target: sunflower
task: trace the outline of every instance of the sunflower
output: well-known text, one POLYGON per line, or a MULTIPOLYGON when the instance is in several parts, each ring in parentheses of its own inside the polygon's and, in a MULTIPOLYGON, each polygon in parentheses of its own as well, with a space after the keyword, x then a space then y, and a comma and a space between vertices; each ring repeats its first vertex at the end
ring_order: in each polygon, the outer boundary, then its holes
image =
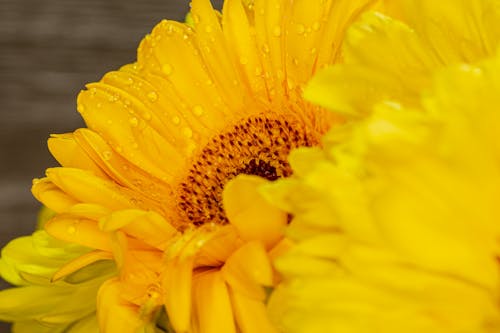
POLYGON ((387 16, 378 12, 367 12, 348 30, 342 50, 344 64, 327 68, 315 76, 305 93, 306 99, 313 100, 317 104, 356 118, 371 112, 371 105, 384 100, 396 99, 401 103, 410 106, 416 106, 420 101, 420 93, 429 87, 434 72, 446 66, 462 63, 473 63, 494 55, 500 43, 500 31, 497 26, 500 19, 500 2, 495 0, 459 1, 451 0, 437 1, 427 0, 404 0, 392 3, 392 12, 398 15, 387 16))
MULTIPOLYGON (((104 261, 115 263, 118 272, 100 285, 97 295, 97 313, 100 332, 135 332, 139 330, 173 330, 177 332, 236 332, 274 331, 265 313, 266 287, 272 287, 278 280, 270 261, 288 248, 288 241, 283 238, 283 230, 288 221, 287 214, 272 206, 262 197, 260 188, 268 182, 292 174, 286 157, 292 148, 318 145, 321 137, 339 118, 319 107, 313 106, 302 99, 302 87, 317 70, 339 60, 339 48, 346 28, 364 10, 376 5, 376 1, 253 1, 227 0, 221 14, 213 10, 208 0, 193 0, 189 24, 167 21, 160 22, 139 46, 137 62, 105 75, 100 82, 90 84, 79 94, 77 108, 88 126, 71 133, 51 136, 48 143, 50 151, 63 167, 47 169, 46 178, 35 180, 32 190, 35 197, 58 214, 44 225, 45 232, 55 239, 84 247, 87 251, 52 272, 51 281, 62 283, 86 268, 104 261)), ((57 310, 38 308, 29 318, 44 323, 44 313, 57 310)), ((13 299, 18 291, 14 290, 1 300, 13 299)), ((20 313, 13 320, 26 318, 20 313)), ((76 318, 67 318, 67 326, 76 318)))
POLYGON ((327 134, 323 140, 323 147, 300 148, 290 154, 293 176, 267 187, 267 195, 294 217, 286 233, 296 244, 275 263, 284 278, 270 298, 270 315, 280 330, 290 332, 485 332, 500 332, 499 219, 498 200, 500 184, 499 159, 500 55, 495 55, 498 31, 490 19, 500 17, 496 1, 452 2, 432 3, 426 0, 401 2, 408 10, 418 5, 423 19, 410 30, 404 23, 377 13, 368 14, 351 32, 344 64, 326 71, 308 88, 308 96, 327 106, 336 108, 354 116, 355 120, 327 134), (438 55, 441 60, 429 67, 421 53, 438 55), (375 49, 354 48, 354 37, 375 49), (336 84, 339 77, 350 78, 345 85, 336 84), (456 41, 469 40, 467 48, 456 41), (449 40, 443 38, 444 32, 454 37, 449 40))

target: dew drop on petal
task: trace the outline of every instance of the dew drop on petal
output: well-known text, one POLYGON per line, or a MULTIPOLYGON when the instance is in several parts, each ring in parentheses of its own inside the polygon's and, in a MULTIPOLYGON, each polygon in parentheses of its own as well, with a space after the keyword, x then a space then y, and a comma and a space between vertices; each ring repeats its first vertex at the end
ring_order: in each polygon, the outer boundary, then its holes
POLYGON ((156 102, 158 99, 158 94, 156 92, 152 91, 147 94, 147 98, 152 102, 156 102))
POLYGON ((103 153, 102 151, 102 156, 104 160, 108 161, 110 160, 112 156, 112 152, 110 151, 104 151, 103 153))
POLYGON ((134 127, 138 126, 139 121, 138 120, 136 117, 133 117, 129 119, 129 121, 130 125, 134 127))
POLYGON ((193 108, 193 112, 196 116, 200 116, 202 115, 204 111, 202 107, 203 106, 198 105, 193 108))
POLYGON ((320 28, 320 23, 316 21, 317 22, 314 22, 312 27, 314 31, 318 31, 320 28))
POLYGON ((175 125, 179 125, 180 123, 180 118, 178 116, 174 116, 173 118, 172 116, 172 121, 175 125))
POLYGON ((169 64, 164 64, 162 67, 162 72, 166 75, 168 76, 172 74, 173 70, 173 67, 169 64))

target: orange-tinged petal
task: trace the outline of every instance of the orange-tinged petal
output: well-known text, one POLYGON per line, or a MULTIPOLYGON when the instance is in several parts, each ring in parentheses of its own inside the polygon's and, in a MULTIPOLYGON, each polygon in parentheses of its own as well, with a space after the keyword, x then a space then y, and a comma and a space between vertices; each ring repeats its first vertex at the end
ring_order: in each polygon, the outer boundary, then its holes
POLYGON ((115 212, 100 220, 100 226, 102 230, 107 231, 121 230, 137 239, 157 248, 164 249, 171 237, 177 233, 177 230, 171 225, 160 215, 152 211, 134 210, 130 209, 115 212))
POLYGON ((119 154, 114 151, 110 145, 106 143, 104 139, 96 133, 86 128, 76 130, 74 135, 78 143, 96 162, 111 178, 121 185, 137 191, 143 195, 157 201, 165 200, 171 191, 170 187, 164 182, 139 168, 119 154))
POLYGON ((195 265, 196 267, 203 266, 210 266, 214 267, 219 266, 226 261, 229 256, 241 245, 241 241, 234 226, 226 225, 216 231, 214 235, 210 237, 202 247, 196 257, 195 265))
POLYGON ((227 49, 219 19, 209 0, 193 0, 191 12, 194 20, 196 34, 195 35, 200 53, 207 68, 219 89, 218 96, 221 90, 226 103, 232 110, 236 111, 245 109, 244 101, 249 100, 245 95, 246 90, 239 87, 241 79, 235 69, 233 62, 224 60, 230 58, 227 49))
POLYGON ((97 297, 97 303, 98 317, 100 332, 138 333, 136 332, 146 324, 139 318, 138 309, 136 306, 129 304, 121 298, 121 290, 119 280, 113 279, 105 282, 99 290, 97 297))
POLYGON ((248 175, 240 175, 228 182, 224 189, 223 196, 223 203, 226 214, 231 224, 235 226, 241 238, 245 240, 258 240, 263 242, 268 248, 271 247, 283 237, 284 229, 287 223, 287 214, 267 202, 259 192, 258 187, 268 182, 260 177, 248 175))
POLYGON ((163 290, 165 290, 164 299, 165 307, 170 321, 175 330, 179 332, 187 332, 190 326, 191 316, 191 293, 192 281, 193 257, 182 260, 169 260, 165 266, 163 281, 162 282, 163 290))
POLYGON ((101 169, 85 152, 76 141, 73 133, 69 133, 65 134, 52 134, 48 141, 48 146, 49 150, 54 157, 62 166, 66 167, 83 169, 92 171, 95 174, 101 177, 105 177, 105 173, 101 169))
MULTIPOLYGON (((182 165, 183 159, 161 135, 146 123, 140 128, 131 122, 135 114, 129 114, 127 104, 129 100, 122 97, 115 100, 118 90, 101 83, 88 84, 89 90, 82 91, 78 97, 79 110, 89 128, 103 135, 113 148, 133 164, 160 179, 172 179, 165 165, 182 165)), ((134 107, 130 101, 130 108, 134 107)), ((104 155, 111 153, 104 151, 104 155)))
POLYGON ((248 242, 235 252, 226 262, 221 271, 225 280, 235 290, 249 297, 263 301, 265 296, 262 286, 273 286, 273 270, 268 256, 266 250, 262 244, 254 241, 255 242, 248 242))
POLYGON ((65 193, 56 186, 54 185, 52 181, 47 178, 40 179, 33 179, 32 193, 36 199, 41 202, 50 209, 58 213, 63 212, 67 210, 72 206, 78 203, 78 200, 65 193))
POLYGON ((218 88, 200 56, 200 51, 193 34, 193 29, 181 23, 170 21, 163 21, 153 29, 151 36, 144 39, 139 48, 138 55, 140 62, 148 71, 140 74, 157 89, 159 95, 166 96, 163 100, 159 99, 157 104, 164 109, 163 116, 170 125, 171 133, 176 135, 176 145, 184 149, 185 153, 189 156, 190 152, 185 150, 191 145, 204 140, 214 134, 213 130, 223 128, 227 123, 227 116, 237 116, 238 109, 228 109, 226 95, 230 98, 231 92, 225 93, 218 88), (188 135, 187 129, 193 131, 192 135, 188 135), (200 89, 193 89, 193 87, 200 87, 200 89))
POLYGON ((72 215, 64 214, 60 214, 53 218, 45 224, 45 230, 52 236, 58 239, 86 246, 88 247, 105 251, 111 251, 111 244, 109 234, 100 230, 96 221, 82 218, 78 218, 72 215))
POLYGON ((84 203, 79 203, 70 207, 66 212, 66 213, 96 221, 112 212, 105 207, 96 204, 84 203))
POLYGON ((260 98, 267 97, 265 78, 261 75, 262 69, 262 63, 258 52, 254 33, 254 29, 251 25, 250 19, 247 15, 243 2, 240 0, 228 0, 224 2, 222 22, 223 26, 223 32, 230 52, 233 56, 233 61, 237 64, 244 82, 248 85, 249 90, 255 93, 254 98, 260 98))
POLYGON ((285 88, 284 84, 285 80, 284 61, 283 53, 284 45, 281 35, 286 33, 282 20, 284 13, 288 6, 285 5, 285 0, 272 1, 262 0, 256 0, 254 4, 254 8, 255 30, 257 43, 260 55, 263 65, 263 70, 262 75, 264 75, 268 83, 269 95, 270 99, 282 102, 285 96, 285 88))
POLYGON ((279 332, 271 323, 268 317, 266 307, 264 302, 250 298, 231 289, 230 294, 234 313, 238 326, 242 333, 251 333, 255 332, 264 333, 274 333, 279 332))
POLYGON ((193 291, 195 323, 198 327, 198 332, 211 333, 235 333, 236 331, 231 302, 226 284, 220 272, 216 270, 195 274, 193 281, 193 291))
POLYGON ((101 205, 110 209, 119 209, 132 208, 135 206, 144 205, 144 199, 137 194, 110 181, 98 177, 87 171, 78 169, 66 168, 51 168, 46 171, 48 179, 64 191, 81 202, 97 204, 101 205))

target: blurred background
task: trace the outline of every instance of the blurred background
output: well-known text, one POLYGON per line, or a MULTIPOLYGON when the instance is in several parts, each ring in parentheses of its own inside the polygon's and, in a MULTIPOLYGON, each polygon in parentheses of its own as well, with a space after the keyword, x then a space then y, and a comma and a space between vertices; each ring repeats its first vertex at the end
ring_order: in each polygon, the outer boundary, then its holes
MULTIPOLYGON (((107 72, 135 60, 137 47, 141 39, 163 18, 183 20, 189 8, 189 0, 0 0, 0 248, 13 238, 33 232, 39 205, 32 197, 30 191, 32 177, 42 177, 46 168, 58 164, 51 158, 46 146, 46 141, 50 133, 60 133, 69 132, 84 125, 76 111, 76 96, 86 83, 96 81, 107 72)), ((0 333, 9 333, 8 325, 0 323, 0 333)), ((212 0, 213 6, 220 9, 222 0, 212 0)), ((6 288, 7 284, 1 281, 0 289, 6 288)))

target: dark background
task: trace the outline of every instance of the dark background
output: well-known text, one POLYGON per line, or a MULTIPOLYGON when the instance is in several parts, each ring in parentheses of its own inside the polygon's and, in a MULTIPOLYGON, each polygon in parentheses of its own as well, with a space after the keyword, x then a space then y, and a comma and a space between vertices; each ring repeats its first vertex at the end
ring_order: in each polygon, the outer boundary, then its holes
MULTIPOLYGON (((45 168, 56 165, 46 147, 46 140, 50 133, 60 133, 69 132, 83 125, 76 111, 76 96, 86 83, 96 81, 105 73, 135 60, 137 47, 141 39, 163 18, 182 20, 189 9, 189 0, 0 0, 0 248, 16 237, 30 234, 33 230, 39 205, 30 195, 31 178, 43 176, 45 168)), ((9 332, 8 325, 0 323, 0 333, 9 332)), ((219 8, 223 0, 212 0, 213 5, 219 8)), ((0 279, 0 289, 7 287, 0 279)))

